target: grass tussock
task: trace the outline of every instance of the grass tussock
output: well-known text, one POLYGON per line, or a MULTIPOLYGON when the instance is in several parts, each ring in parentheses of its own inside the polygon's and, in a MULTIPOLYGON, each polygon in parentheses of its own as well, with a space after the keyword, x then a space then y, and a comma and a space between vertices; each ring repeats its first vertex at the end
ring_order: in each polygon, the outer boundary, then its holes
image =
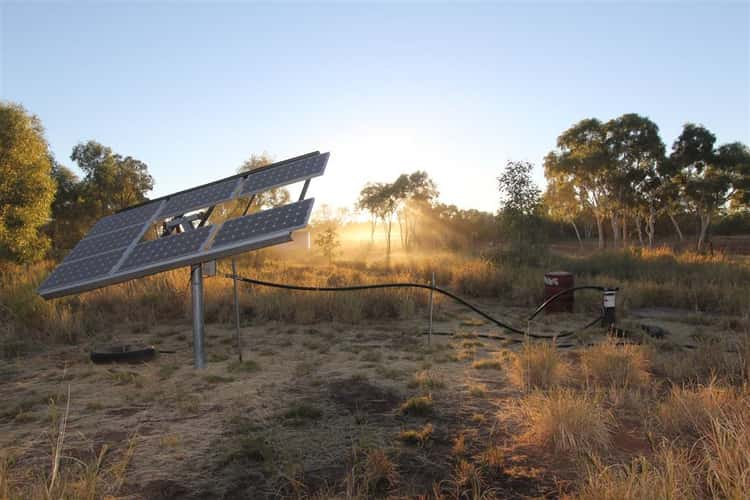
POLYGON ((433 390, 441 389, 445 388, 445 382, 443 378, 435 372, 428 370, 421 370, 415 374, 412 380, 409 384, 409 388, 418 388, 425 392, 429 392, 433 390))
POLYGON ((687 387, 673 386, 665 400, 660 403, 656 412, 656 418, 660 431, 671 438, 682 437, 692 439, 698 438, 708 432, 717 418, 726 413, 736 411, 737 406, 741 404, 741 397, 736 390, 730 387, 720 385, 713 379, 708 384, 695 387, 687 387))
POLYGON ((645 348, 638 345, 617 345, 612 339, 589 348, 582 353, 581 363, 584 376, 588 384, 601 387, 634 388, 643 387, 650 381, 649 362, 645 348))
POLYGON ((698 486, 695 478, 696 468, 690 461, 687 452, 664 445, 658 451, 655 457, 648 459, 642 456, 634 459, 627 465, 604 466, 598 459, 589 469, 583 486, 575 498, 585 500, 690 500, 700 498, 697 494, 698 486))
POLYGON ((400 412, 405 415, 416 416, 425 416, 431 414, 433 410, 434 403, 431 395, 421 396, 413 397, 404 402, 400 407, 400 412))
POLYGON ((540 388, 547 388, 562 385, 566 382, 566 378, 571 371, 568 365, 562 358, 555 345, 550 343, 526 343, 514 357, 509 374, 511 379, 516 385, 525 389, 540 388))
POLYGON ((423 446, 430 440, 434 429, 432 423, 427 423, 422 428, 418 429, 403 430, 399 433, 398 438, 401 441, 407 444, 423 446))
POLYGON ((588 393, 580 393, 570 389, 556 388, 546 392, 536 391, 521 399, 514 410, 519 421, 527 428, 522 438, 526 442, 534 444, 563 453, 595 453, 606 449, 610 445, 613 422, 613 415, 606 409, 598 398, 588 393))
POLYGON ((487 358, 479 360, 472 363, 472 367, 476 369, 483 370, 502 370, 504 365, 500 359, 494 358, 487 358))
POLYGON ((365 452, 364 463, 364 472, 363 476, 367 492, 371 494, 381 494, 393 488, 398 484, 399 478, 397 467, 389 457, 385 450, 377 448, 365 452))

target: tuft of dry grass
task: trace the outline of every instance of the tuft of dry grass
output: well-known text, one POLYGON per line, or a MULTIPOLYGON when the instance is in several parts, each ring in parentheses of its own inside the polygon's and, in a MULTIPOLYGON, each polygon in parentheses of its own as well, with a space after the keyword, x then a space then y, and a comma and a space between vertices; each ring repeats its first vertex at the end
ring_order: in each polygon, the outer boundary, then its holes
POLYGON ((423 370, 416 373, 409 385, 410 388, 419 388, 423 391, 430 391, 443 388, 446 386, 444 379, 434 372, 429 370, 423 370))
POLYGON ((399 476, 396 466, 390 459, 385 450, 379 448, 366 451, 364 461, 364 481, 368 492, 373 493, 382 493, 392 488, 398 484, 399 476))
POLYGON ((651 379, 649 371, 649 362, 645 348, 637 345, 617 345, 613 339, 586 349, 581 356, 581 363, 583 372, 587 383, 602 387, 637 388, 645 386, 651 379))
POLYGON ((420 416, 425 416, 429 414, 433 411, 433 398, 428 394, 427 396, 419 396, 410 398, 401 405, 400 412, 405 415, 420 416))
POLYGON ((502 370, 503 364, 501 360, 494 358, 486 358, 479 360, 475 361, 472 365, 473 368, 483 370, 491 369, 498 370, 502 370))
POLYGON ((714 498, 741 499, 747 498, 750 487, 750 401, 746 397, 730 411, 723 411, 719 416, 712 418, 710 426, 702 440, 708 488, 714 498))
POLYGON ((708 432, 716 419, 726 412, 735 409, 740 402, 737 392, 732 388, 719 385, 716 381, 712 379, 708 384, 694 387, 687 387, 673 386, 666 399, 659 404, 656 413, 656 420, 661 431, 672 438, 683 437, 694 439, 708 432))
POLYGON ((555 345, 550 343, 525 343, 521 349, 514 357, 510 374, 510 378, 516 385, 525 389, 546 388, 562 385, 570 371, 568 364, 562 359, 555 345))
POLYGON ((701 498, 697 493, 696 468, 692 465, 686 452, 663 444, 652 461, 642 456, 634 459, 627 465, 604 466, 597 458, 589 469, 583 486, 575 497, 582 500, 686 500, 701 498))
POLYGON ((485 481, 481 468, 465 459, 460 459, 456 465, 452 474, 450 482, 455 488, 455 498, 482 498, 485 481))
POLYGON ((428 423, 419 429, 402 430, 399 434, 398 438, 401 441, 408 444, 423 446, 428 442, 432 435, 434 429, 432 423, 428 423))
POLYGON ((613 423, 613 414, 602 406, 602 402, 596 396, 586 393, 580 393, 569 389, 555 388, 547 392, 535 391, 522 398, 514 409, 519 421, 526 427, 526 433, 521 437, 524 441, 552 449, 557 452, 593 453, 605 450, 610 445, 613 423))

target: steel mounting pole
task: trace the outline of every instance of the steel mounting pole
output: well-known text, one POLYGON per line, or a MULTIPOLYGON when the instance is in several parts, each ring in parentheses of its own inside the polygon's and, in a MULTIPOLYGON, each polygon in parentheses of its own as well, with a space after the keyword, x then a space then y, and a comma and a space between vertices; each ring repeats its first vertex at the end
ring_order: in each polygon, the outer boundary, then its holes
POLYGON ((204 292, 203 287, 202 264, 191 265, 191 285, 192 303, 193 337, 194 365, 196 369, 203 369, 206 365, 206 358, 204 346, 204 292))
POLYGON ((236 259, 232 257, 233 288, 235 320, 237 349, 238 353, 238 358, 241 363, 243 361, 242 352, 240 320, 238 289, 236 259))

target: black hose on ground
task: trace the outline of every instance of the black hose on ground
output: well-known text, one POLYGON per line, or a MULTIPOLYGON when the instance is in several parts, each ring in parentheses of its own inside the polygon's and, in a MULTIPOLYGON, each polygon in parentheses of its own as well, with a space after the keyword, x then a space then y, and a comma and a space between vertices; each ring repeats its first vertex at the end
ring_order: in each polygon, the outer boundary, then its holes
MULTIPOLYGON (((318 287, 282 284, 249 278, 231 274, 224 274, 224 277, 256 285, 298 291, 331 292, 356 291, 360 290, 394 288, 420 288, 433 291, 444 295, 463 305, 487 320, 504 329, 514 334, 537 339, 552 340, 571 336, 594 325, 601 320, 601 315, 578 331, 570 331, 551 336, 534 334, 521 330, 496 319, 460 297, 442 288, 418 283, 392 283, 335 287, 318 287)), ((538 313, 567 292, 577 289, 596 289, 603 290, 605 287, 587 286, 582 286, 560 292, 543 303, 532 315, 529 320, 533 319, 538 313)), ((491 336, 499 340, 514 340, 509 338, 491 336)))

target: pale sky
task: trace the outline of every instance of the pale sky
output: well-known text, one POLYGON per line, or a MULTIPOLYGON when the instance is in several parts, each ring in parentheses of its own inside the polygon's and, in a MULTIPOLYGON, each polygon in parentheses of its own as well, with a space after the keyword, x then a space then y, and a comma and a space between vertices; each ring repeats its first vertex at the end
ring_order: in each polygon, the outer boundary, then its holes
POLYGON ((43 120, 52 150, 59 161, 71 167, 70 151, 77 142, 93 139, 146 162, 155 180, 155 197, 233 174, 248 155, 265 151, 279 160, 318 149, 332 154, 326 175, 311 184, 310 195, 334 207, 351 205, 365 181, 392 181, 399 173, 426 169, 438 184, 443 202, 491 211, 499 207, 495 179, 507 159, 528 160, 536 165, 535 178, 543 184, 541 162, 561 131, 582 118, 594 116, 604 120, 633 111, 655 120, 668 147, 687 121, 702 123, 714 132, 720 142, 750 141, 750 10, 747 3, 616 2, 554 3, 390 3, 383 4, 110 2, 103 4, 60 2, 0 3, 0 98, 20 103, 43 120))

